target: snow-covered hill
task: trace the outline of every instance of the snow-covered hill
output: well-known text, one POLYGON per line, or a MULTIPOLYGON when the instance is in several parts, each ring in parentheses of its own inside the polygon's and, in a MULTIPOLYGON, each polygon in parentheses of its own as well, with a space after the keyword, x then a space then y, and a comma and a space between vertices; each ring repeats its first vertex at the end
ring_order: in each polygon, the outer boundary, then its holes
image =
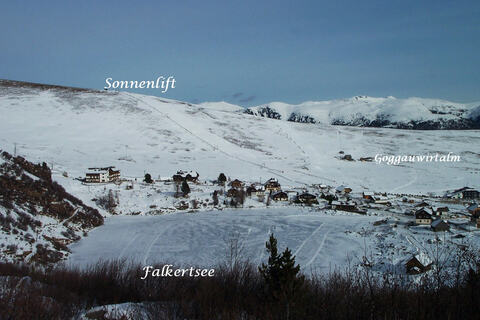
MULTIPOLYGON (((422 248, 421 243, 433 237, 430 228, 416 227, 408 229, 414 217, 404 214, 425 197, 410 197, 417 202, 403 204, 402 196, 394 197, 395 207, 371 209, 368 215, 346 214, 318 206, 312 210, 291 204, 266 204, 250 198, 242 209, 212 210, 212 192, 220 187, 210 182, 223 172, 230 178, 249 182, 263 182, 272 177, 277 178, 283 189, 291 191, 306 189, 313 192, 312 184, 326 184, 334 188, 343 185, 353 188, 352 194, 359 200, 363 190, 395 193, 438 194, 464 186, 479 187, 480 155, 475 146, 480 145, 480 132, 476 130, 410 130, 330 125, 326 120, 315 125, 250 116, 242 108, 222 102, 195 104, 123 92, 109 92, 0 81, 0 148, 19 154, 33 162, 45 162, 52 170, 52 178, 89 207, 98 208, 102 214, 109 215, 93 200, 111 192, 118 199, 115 210, 120 216, 108 216, 105 226, 94 229, 89 237, 70 247, 74 264, 88 264, 100 257, 127 258, 143 263, 159 260, 185 264, 215 264, 222 261, 226 236, 239 231, 249 256, 256 257, 255 262, 261 262, 268 233, 275 231, 282 242, 293 249, 303 267, 321 270, 343 265, 351 250, 358 252, 365 243, 379 258, 397 252, 391 263, 396 264, 422 248), (172 176, 178 170, 195 171, 200 174, 199 184, 191 184, 191 198, 174 198, 174 184, 162 181, 147 185, 140 182, 147 171, 155 179, 172 176), (88 167, 116 166, 129 181, 118 185, 84 185, 74 177, 84 177, 88 167), (459 155, 460 162, 410 162, 394 165, 365 160, 376 155, 425 155, 434 153, 459 155), (189 201, 188 210, 176 209, 181 201, 189 201), (392 221, 377 226, 375 217, 392 221), (351 161, 344 160, 347 154, 351 155, 351 161)), ((475 242, 478 233, 468 230, 468 220, 460 218, 462 226, 452 228, 456 232, 475 242)), ((465 210, 462 203, 449 205, 451 213, 461 215, 465 210)))
POLYGON ((78 240, 91 229, 103 224, 103 219, 97 210, 87 206, 79 199, 66 192, 59 184, 52 180, 50 168, 45 164, 34 164, 20 157, 12 157, 9 153, 0 151, 0 257, 2 261, 33 262, 43 265, 55 263, 66 258, 70 251, 66 245, 78 240))
MULTIPOLYGON (((193 170, 199 172, 201 179, 215 179, 221 171, 233 178, 249 181, 264 181, 274 176, 283 184, 301 186, 314 183, 327 183, 333 186, 344 184, 351 186, 356 191, 367 189, 378 191, 416 193, 442 192, 467 185, 479 187, 480 153, 474 147, 480 144, 480 134, 477 130, 427 131, 333 126, 325 124, 313 125, 250 116, 237 107, 224 103, 208 103, 195 105, 183 102, 123 92, 98 91, 4 81, 0 85, 0 147, 10 152, 14 151, 32 161, 46 162, 53 167, 54 176, 67 171, 70 177, 83 177, 88 167, 115 166, 121 170, 122 176, 142 177, 146 171, 156 178, 170 176, 178 170, 193 170), (452 153, 461 156, 461 162, 404 163, 398 166, 359 161, 343 161, 339 156, 340 151, 352 155, 354 160, 379 154, 388 155, 444 153, 452 153)), ((349 116, 344 109, 343 116, 349 116)))
POLYGON ((323 101, 310 101, 295 105, 291 105, 279 102, 275 102, 246 109, 245 112, 252 115, 295 122, 370 127, 386 127, 408 129, 480 129, 480 103, 464 104, 435 99, 412 98, 404 99, 397 99, 393 97, 381 98, 362 96, 357 96, 350 99, 323 101))

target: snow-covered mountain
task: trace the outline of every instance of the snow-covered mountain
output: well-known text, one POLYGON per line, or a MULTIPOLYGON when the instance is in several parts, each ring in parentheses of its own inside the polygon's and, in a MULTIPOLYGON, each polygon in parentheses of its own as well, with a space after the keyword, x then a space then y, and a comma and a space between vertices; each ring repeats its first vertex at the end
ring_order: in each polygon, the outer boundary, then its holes
MULTIPOLYGON (((226 237, 238 232, 245 241, 245 251, 259 263, 265 260, 264 243, 273 229, 278 231, 279 241, 292 249, 302 267, 328 271, 331 266, 343 266, 349 253, 361 252, 365 242, 378 257, 392 257, 391 263, 396 265, 420 247, 422 242, 432 237, 430 230, 404 228, 414 217, 403 214, 415 204, 402 202, 403 195, 395 196, 394 208, 375 209, 366 216, 321 209, 317 211, 287 203, 267 205, 251 198, 242 209, 212 210, 212 194, 219 186, 211 182, 222 172, 233 180, 237 178, 247 183, 262 182, 273 177, 289 192, 315 189, 312 184, 326 184, 335 188, 342 185, 352 188, 357 199, 362 199, 362 191, 442 195, 445 191, 467 186, 479 188, 480 154, 474 147, 480 144, 480 132, 476 130, 408 130, 384 128, 367 128, 333 125, 326 121, 314 125, 252 116, 244 113, 244 109, 224 102, 196 104, 124 92, 111 92, 3 81, 0 85, 0 149, 23 156, 33 163, 45 162, 51 170, 51 179, 88 206, 107 216, 104 226, 96 228, 85 238, 69 247, 72 252, 69 259, 74 265, 84 265, 102 258, 131 258, 143 265, 161 259, 178 263, 208 265, 222 262, 226 237), (200 175, 198 184, 191 184, 190 198, 175 198, 175 184, 163 180, 150 184, 141 183, 146 172, 154 178, 171 177, 178 170, 195 171, 200 175), (410 162, 394 165, 365 160, 376 155, 423 155, 436 153, 460 155, 460 162, 410 162), (74 178, 84 176, 89 167, 102 167, 115 166, 126 180, 120 184, 86 185, 74 178), (99 206, 98 199, 111 191, 117 202, 114 217, 99 206), (390 221, 379 226, 372 224, 388 217, 390 221), (188 210, 180 207, 186 201, 188 210)), ((64 219, 50 222, 59 227, 47 232, 49 237, 61 238, 64 219)), ((449 204, 451 213, 464 212, 462 204, 449 204)), ((23 253, 31 250, 27 235, 23 253)), ((466 231, 467 237, 476 239, 476 233, 466 231)), ((15 237, 8 233, 7 246, 15 237)), ((418 202, 425 197, 411 196, 418 202)))
POLYGON ((398 99, 393 97, 381 98, 362 96, 357 96, 352 98, 326 101, 310 101, 295 105, 286 104, 281 102, 274 102, 246 109, 245 112, 252 115, 295 122, 368 127, 384 127, 406 129, 480 129, 480 103, 464 104, 435 99, 412 98, 404 99, 398 99))
MULTIPOLYGON (((8 81, 0 81, 0 147, 11 153, 15 151, 31 161, 46 162, 54 168, 53 175, 60 175, 65 171, 72 177, 83 177, 88 167, 117 166, 123 176, 143 177, 146 171, 155 178, 170 176, 178 170, 192 170, 200 173, 200 179, 215 179, 221 171, 228 176, 246 181, 265 181, 273 176, 283 184, 302 186, 314 183, 327 183, 333 186, 347 185, 356 189, 372 189, 378 191, 435 193, 442 194, 447 190, 468 186, 479 187, 477 178, 480 168, 480 154, 472 147, 480 144, 480 134, 477 130, 427 131, 333 126, 324 121, 314 125, 256 117, 244 113, 242 108, 222 102, 216 103, 193 104, 151 96, 119 92, 100 91, 8 81), (462 161, 453 163, 407 163, 397 166, 360 161, 343 161, 339 155, 340 151, 351 155, 354 160, 379 154, 388 155, 443 153, 452 153, 460 156, 462 161)), ((329 117, 327 111, 314 115, 325 120, 329 117)), ((283 119, 291 114, 284 108, 281 115, 283 119)), ((344 118, 349 116, 347 109, 341 109, 344 118)), ((350 105, 351 110, 357 110, 357 102, 350 105)), ((332 107, 331 112, 341 112, 332 107)), ((365 109, 371 108, 365 102, 365 109)), ((392 104, 392 113, 396 110, 392 104)))

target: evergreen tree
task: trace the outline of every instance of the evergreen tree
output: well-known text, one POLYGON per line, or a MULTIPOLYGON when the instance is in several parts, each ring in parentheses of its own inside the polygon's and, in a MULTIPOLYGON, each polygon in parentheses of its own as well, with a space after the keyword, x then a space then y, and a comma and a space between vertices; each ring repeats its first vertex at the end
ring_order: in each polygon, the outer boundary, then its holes
POLYGON ((333 195, 329 194, 325 195, 322 193, 321 198, 322 198, 328 201, 328 202, 331 206, 332 201, 337 200, 337 197, 333 195))
POLYGON ((218 193, 216 189, 213 193, 213 205, 216 206, 218 205, 219 201, 218 197, 218 193))
POLYGON ((153 181, 150 174, 148 173, 146 173, 144 177, 144 182, 148 183, 150 183, 148 184, 153 183, 153 181))
POLYGON ((272 233, 269 240, 266 244, 266 248, 270 255, 269 254, 268 264, 263 264, 259 267, 259 271, 264 279, 266 284, 268 297, 279 304, 279 310, 286 319, 289 319, 292 313, 292 308, 300 297, 300 293, 304 282, 304 276, 299 274, 300 270, 300 266, 295 264, 295 258, 287 247, 282 254, 278 254, 277 241, 272 233))
POLYGON ((286 248, 281 257, 281 264, 282 268, 281 277, 281 293, 280 302, 284 305, 285 309, 286 319, 289 319, 291 312, 292 307, 295 307, 295 301, 298 301, 304 281, 304 275, 299 275, 300 267, 298 264, 295 267, 295 258, 292 254, 290 250, 286 248))
POLYGON ((246 198, 246 194, 244 189, 242 188, 241 190, 237 190, 234 197, 235 201, 235 203, 243 206, 244 203, 246 198))
POLYGON ((266 248, 268 253, 269 253, 268 264, 263 263, 259 268, 260 273, 264 279, 267 286, 268 291, 273 292, 279 289, 281 270, 281 258, 278 253, 277 244, 277 239, 271 233, 269 240, 266 244, 266 248))
POLYGON ((181 187, 181 190, 184 196, 187 196, 190 192, 190 188, 186 180, 183 180, 181 187))
POLYGON ((220 173, 220 174, 217 180, 219 184, 220 184, 224 185, 227 179, 224 173, 220 173))

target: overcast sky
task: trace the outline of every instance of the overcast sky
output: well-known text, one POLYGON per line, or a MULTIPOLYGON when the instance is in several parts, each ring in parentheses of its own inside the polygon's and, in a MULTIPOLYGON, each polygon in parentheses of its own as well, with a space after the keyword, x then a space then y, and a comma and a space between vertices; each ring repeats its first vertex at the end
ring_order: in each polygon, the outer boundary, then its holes
MULTIPOLYGON (((411 96, 440 98, 461 102, 480 101, 480 1, 424 1, 420 0, 344 1, 197 1, 3 1, 0 5, 0 78, 102 89, 108 76, 116 80, 152 80, 161 75, 174 75, 178 86, 163 96, 192 102, 221 100, 248 106, 274 101, 299 103, 303 101, 350 97, 358 95, 407 97, 411 96)), ((160 90, 136 90, 137 92, 162 96, 160 90)))

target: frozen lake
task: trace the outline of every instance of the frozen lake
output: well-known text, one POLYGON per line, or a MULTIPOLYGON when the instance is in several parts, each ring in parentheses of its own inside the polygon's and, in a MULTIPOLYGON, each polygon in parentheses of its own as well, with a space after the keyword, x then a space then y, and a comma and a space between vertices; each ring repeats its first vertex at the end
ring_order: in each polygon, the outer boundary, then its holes
POLYGON ((314 271, 327 272, 337 266, 344 266, 347 262, 347 255, 362 257, 366 243, 369 247, 373 239, 362 236, 362 230, 372 229, 372 222, 380 218, 357 215, 329 215, 323 212, 313 212, 303 208, 283 208, 279 209, 244 209, 189 213, 181 213, 153 216, 115 216, 107 218, 104 225, 91 231, 87 237, 70 246, 72 253, 69 258, 68 262, 81 267, 100 260, 124 258, 145 265, 156 263, 170 263, 179 266, 195 266, 210 267, 226 261, 227 247, 231 238, 238 238, 243 248, 244 256, 259 264, 267 259, 265 244, 271 232, 277 237, 280 250, 288 246, 296 256, 304 272, 314 271))

